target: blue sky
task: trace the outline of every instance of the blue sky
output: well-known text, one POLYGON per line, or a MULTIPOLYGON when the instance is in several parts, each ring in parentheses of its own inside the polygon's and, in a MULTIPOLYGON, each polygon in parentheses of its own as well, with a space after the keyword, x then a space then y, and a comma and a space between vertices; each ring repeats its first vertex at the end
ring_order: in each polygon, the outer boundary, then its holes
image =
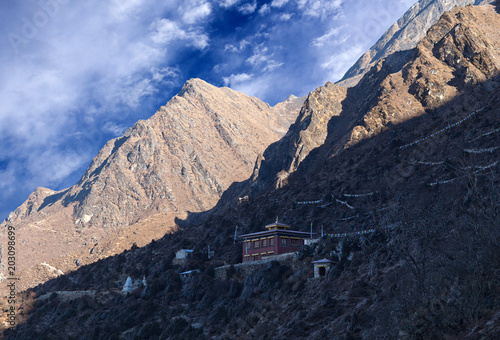
POLYGON ((338 81, 348 68, 413 4, 414 0, 274 0, 270 1, 206 0, 160 1, 148 0, 75 1, 67 0, 40 0, 27 2, 5 0, 0 3, 0 218, 5 219, 38 185, 59 191, 76 183, 92 159, 107 140, 119 136, 139 119, 146 119, 178 92, 185 81, 196 76, 218 86, 227 86, 259 98, 273 105, 283 100, 291 93, 301 97, 327 81, 338 81))

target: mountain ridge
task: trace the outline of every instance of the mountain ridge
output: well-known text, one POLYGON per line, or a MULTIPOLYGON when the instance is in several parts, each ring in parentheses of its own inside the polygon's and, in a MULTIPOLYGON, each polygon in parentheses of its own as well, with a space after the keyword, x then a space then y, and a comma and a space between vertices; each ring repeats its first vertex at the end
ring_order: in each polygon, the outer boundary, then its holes
MULTIPOLYGON (((63 255, 70 249, 86 247, 99 241, 107 235, 155 214, 182 213, 188 211, 200 211, 211 208, 225 189, 234 181, 243 180, 251 173, 254 161, 265 148, 280 137, 295 118, 303 98, 291 98, 272 107, 256 98, 240 93, 228 88, 218 88, 199 79, 189 79, 179 93, 147 120, 141 120, 125 131, 123 136, 108 141, 94 158, 78 182, 72 187, 56 192, 49 189, 39 188, 13 213, 0 226, 4 232, 7 224, 15 226, 21 239, 25 239, 26 247, 22 249, 19 267, 23 269, 63 255)), ((172 221, 165 221, 166 225, 176 224, 172 221)), ((65 272, 69 268, 59 268, 65 272)))
POLYGON ((351 87, 355 85, 368 70, 379 60, 395 52, 413 49, 424 36, 429 28, 437 21, 443 13, 447 12, 456 7, 462 7, 468 5, 486 5, 491 4, 496 0, 419 0, 399 19, 391 26, 373 46, 358 59, 337 83, 341 86, 351 87))

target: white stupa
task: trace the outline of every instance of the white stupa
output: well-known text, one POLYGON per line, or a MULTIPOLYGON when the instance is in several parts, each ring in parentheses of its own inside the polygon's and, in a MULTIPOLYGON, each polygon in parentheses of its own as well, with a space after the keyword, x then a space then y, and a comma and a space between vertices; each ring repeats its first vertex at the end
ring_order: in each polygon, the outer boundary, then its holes
POLYGON ((132 280, 130 276, 129 276, 126 281, 123 287, 122 291, 125 292, 130 292, 134 290, 134 288, 132 280))

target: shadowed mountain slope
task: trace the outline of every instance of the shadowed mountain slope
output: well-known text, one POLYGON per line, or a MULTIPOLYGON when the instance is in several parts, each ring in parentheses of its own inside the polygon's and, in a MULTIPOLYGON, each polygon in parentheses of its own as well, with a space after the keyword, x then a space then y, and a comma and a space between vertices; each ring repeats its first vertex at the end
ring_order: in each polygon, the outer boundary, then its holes
MULTIPOLYGON (((298 171, 304 176, 343 150, 381 132, 395 124, 417 117, 448 102, 466 92, 476 84, 474 96, 493 92, 499 80, 495 77, 500 69, 500 48, 497 42, 500 36, 496 31, 495 14, 491 6, 467 7, 444 14, 413 50, 395 53, 377 63, 356 86, 348 89, 329 83, 309 94, 296 122, 291 127, 286 136, 268 148, 256 164, 252 178, 243 185, 238 186, 239 196, 250 194, 269 186, 282 187, 292 173, 298 171)), ((467 100, 455 109, 464 113, 475 109, 467 100)))

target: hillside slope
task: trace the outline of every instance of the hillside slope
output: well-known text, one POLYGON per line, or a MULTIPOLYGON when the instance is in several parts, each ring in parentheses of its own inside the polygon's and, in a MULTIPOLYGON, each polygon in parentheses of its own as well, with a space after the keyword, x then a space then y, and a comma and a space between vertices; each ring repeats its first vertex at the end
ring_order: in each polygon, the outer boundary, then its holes
MULTIPOLYGON (((324 142, 309 153, 281 185, 263 188, 243 203, 230 196, 227 204, 214 209, 204 223, 187 225, 180 231, 147 245, 95 263, 38 287, 24 296, 30 308, 29 318, 13 332, 6 333, 8 339, 48 338, 63 334, 72 337, 91 336, 97 339, 120 338, 182 339, 190 338, 308 339, 494 339, 500 337, 500 182, 498 137, 500 132, 499 11, 492 6, 458 8, 443 15, 417 47, 408 53, 381 60, 355 88, 349 89, 341 103, 344 110, 331 116, 324 142), (265 263, 252 274, 228 266, 224 280, 216 276, 214 266, 241 261, 241 244, 234 241, 235 224, 241 234, 260 230, 277 216, 298 230, 309 230, 311 223, 318 234, 322 228, 326 235, 317 244, 304 248, 291 263, 265 263), (312 260, 328 258, 339 262, 324 280, 312 279, 312 260), (117 293, 129 275, 135 279, 145 277, 148 286, 124 295, 117 293), (171 262, 177 248, 194 248, 193 257, 182 267, 171 262), (182 282, 178 273, 198 268, 200 272, 182 282), (345 113, 349 124, 341 133, 334 128, 345 113), (83 290, 85 295, 67 299, 68 291, 83 290), (206 252, 209 245, 216 255, 208 260, 206 252), (300 204, 296 202, 318 200, 317 204, 300 204), (337 238, 336 233, 351 234, 337 238)), ((324 95, 331 103, 317 103, 316 108, 337 106, 334 96, 324 95)), ((316 91, 310 95, 329 94, 337 88, 327 84, 327 90, 316 91)))

